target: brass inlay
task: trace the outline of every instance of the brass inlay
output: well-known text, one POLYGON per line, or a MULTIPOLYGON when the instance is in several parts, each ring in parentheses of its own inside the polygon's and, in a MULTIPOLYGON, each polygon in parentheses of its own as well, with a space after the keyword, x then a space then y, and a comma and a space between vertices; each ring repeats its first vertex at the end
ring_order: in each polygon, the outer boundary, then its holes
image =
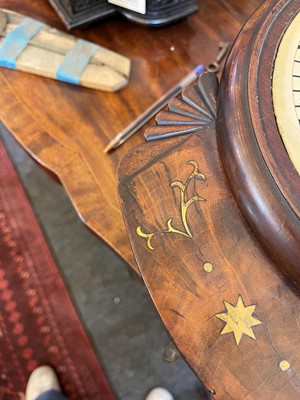
POLYGON ((137 227, 136 231, 139 236, 147 239, 147 245, 150 250, 154 250, 150 240, 155 236, 159 234, 170 233, 176 233, 187 237, 192 238, 192 235, 189 228, 187 220, 187 210, 194 202, 199 201, 205 201, 205 199, 201 197, 197 194, 195 194, 190 198, 186 200, 186 191, 189 184, 193 179, 201 180, 205 182, 206 178, 204 174, 199 171, 199 167, 196 161, 191 160, 186 163, 194 167, 193 171, 184 183, 177 181, 173 181, 170 186, 173 188, 179 188, 180 192, 180 210, 181 220, 183 224, 184 230, 174 228, 172 224, 174 218, 169 218, 166 223, 167 228, 150 233, 143 233, 141 226, 137 227))
POLYGON ((284 372, 285 372, 290 369, 290 365, 288 361, 286 360, 282 360, 279 365, 280 369, 284 372))
POLYGON ((207 262, 206 261, 203 265, 203 268, 205 272, 209 273, 213 271, 213 265, 211 263, 207 262))
POLYGON ((231 332, 233 332, 237 346, 239 344, 243 334, 247 335, 255 340, 256 338, 253 332, 252 327, 263 323, 252 315, 254 312, 256 305, 245 306, 240 295, 239 297, 236 306, 234 306, 224 300, 225 307, 227 311, 226 313, 216 314, 215 316, 226 323, 226 324, 221 333, 221 335, 231 332))

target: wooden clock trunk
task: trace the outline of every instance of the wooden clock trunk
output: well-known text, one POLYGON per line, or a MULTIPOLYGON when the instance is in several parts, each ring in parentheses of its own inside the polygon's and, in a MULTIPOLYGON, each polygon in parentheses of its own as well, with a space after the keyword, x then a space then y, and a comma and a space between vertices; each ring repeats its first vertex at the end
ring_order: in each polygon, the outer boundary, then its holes
POLYGON ((147 143, 131 149, 119 164, 118 171, 120 201, 129 238, 142 276, 159 313, 176 345, 193 370, 216 400, 295 400, 300 398, 300 301, 300 176, 284 144, 282 132, 292 131, 290 122, 278 123, 281 117, 290 114, 295 126, 295 134, 299 139, 300 77, 297 67, 300 63, 300 0, 267 0, 250 18, 236 39, 227 60, 219 87, 215 76, 203 73, 195 84, 183 90, 181 96, 170 101, 168 109, 162 110, 156 117, 156 123, 145 131, 147 143), (274 107, 275 93, 285 100, 276 111, 274 107), (287 68, 282 70, 278 66, 279 60, 287 68), (278 76, 283 84, 277 89, 278 76))

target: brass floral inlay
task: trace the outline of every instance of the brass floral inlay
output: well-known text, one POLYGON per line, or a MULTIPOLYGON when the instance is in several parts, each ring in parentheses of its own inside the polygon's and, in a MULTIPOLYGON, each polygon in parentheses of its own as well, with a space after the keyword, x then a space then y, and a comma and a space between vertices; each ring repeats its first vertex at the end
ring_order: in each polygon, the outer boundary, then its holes
POLYGON ((198 164, 196 161, 191 160, 186 163, 194 167, 193 171, 184 183, 177 180, 172 182, 170 186, 173 188, 178 188, 180 192, 180 211, 181 219, 184 229, 184 230, 177 229, 173 225, 173 218, 169 218, 166 223, 166 229, 159 230, 149 233, 143 232, 141 226, 138 226, 136 230, 137 234, 141 237, 147 239, 147 245, 150 250, 155 250, 151 243, 152 238, 158 234, 173 233, 179 234, 187 237, 192 238, 192 236, 187 220, 187 212, 189 207, 194 203, 198 201, 205 201, 205 199, 197 194, 194 194, 191 198, 187 199, 186 191, 188 186, 191 181, 196 179, 205 182, 206 178, 204 174, 200 172, 198 164))

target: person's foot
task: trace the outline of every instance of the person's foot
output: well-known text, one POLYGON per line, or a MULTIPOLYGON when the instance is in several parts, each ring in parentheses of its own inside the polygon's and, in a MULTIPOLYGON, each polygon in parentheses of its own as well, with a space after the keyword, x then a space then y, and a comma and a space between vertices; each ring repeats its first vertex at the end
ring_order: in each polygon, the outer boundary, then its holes
POLYGON ((159 387, 157 387, 150 391, 145 400, 174 400, 174 399, 170 392, 163 388, 159 387))
POLYGON ((41 394, 50 390, 56 390, 60 392, 61 390, 57 377, 54 370, 48 366, 40 366, 32 372, 28 381, 26 391, 25 400, 34 400, 41 394))

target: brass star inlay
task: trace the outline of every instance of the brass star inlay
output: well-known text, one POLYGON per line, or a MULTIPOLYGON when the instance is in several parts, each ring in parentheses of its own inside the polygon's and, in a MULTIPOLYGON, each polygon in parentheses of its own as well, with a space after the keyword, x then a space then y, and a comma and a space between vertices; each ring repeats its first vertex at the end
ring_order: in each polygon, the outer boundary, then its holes
POLYGON ((227 312, 214 315, 222 321, 227 322, 221 333, 221 335, 228 333, 233 332, 237 346, 239 344, 243 334, 247 335, 252 338, 256 340, 252 327, 263 323, 252 315, 254 312, 256 305, 245 306, 240 295, 239 297, 236 306, 235 306, 225 301, 224 302, 227 312))

